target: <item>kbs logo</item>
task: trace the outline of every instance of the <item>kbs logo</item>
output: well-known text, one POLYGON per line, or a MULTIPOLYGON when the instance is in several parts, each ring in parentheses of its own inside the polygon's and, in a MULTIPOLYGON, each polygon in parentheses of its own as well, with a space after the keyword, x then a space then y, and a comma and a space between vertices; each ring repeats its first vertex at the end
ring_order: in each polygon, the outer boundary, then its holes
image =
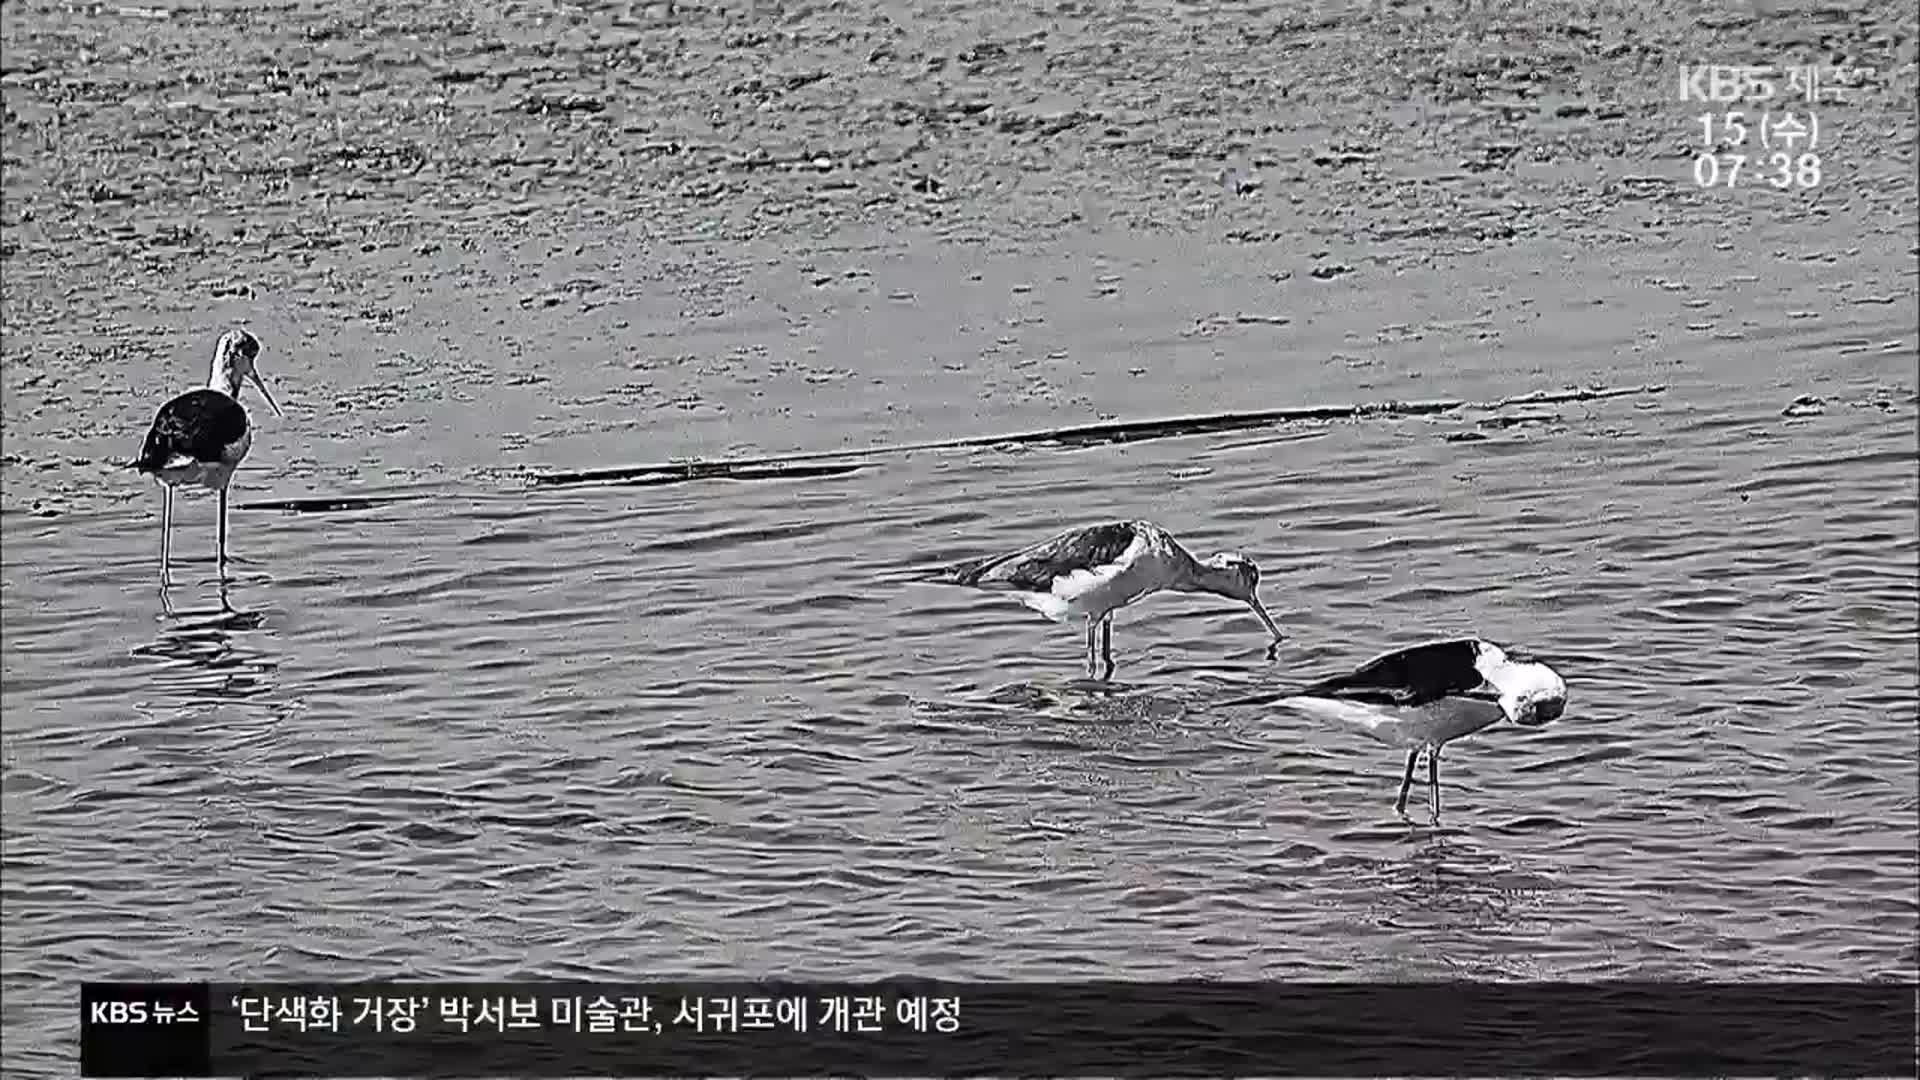
POLYGON ((1768 101, 1776 95, 1772 65, 1736 65, 1708 64, 1680 67, 1679 80, 1680 100, 1722 103, 1768 101))
POLYGON ((149 1007, 146 1002, 108 1001, 95 1001, 90 1004, 89 1022, 96 1025, 111 1024, 146 1024, 149 1019, 149 1007))

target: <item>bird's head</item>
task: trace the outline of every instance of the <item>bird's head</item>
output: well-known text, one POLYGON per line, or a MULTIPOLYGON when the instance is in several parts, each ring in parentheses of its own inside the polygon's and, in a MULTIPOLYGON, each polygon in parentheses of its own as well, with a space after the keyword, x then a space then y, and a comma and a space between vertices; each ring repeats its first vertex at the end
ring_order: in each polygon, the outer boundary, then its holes
POLYGON ((1237 553, 1223 553, 1212 556, 1201 563, 1205 573, 1204 585, 1208 591, 1246 603, 1259 618, 1277 642, 1282 639, 1283 635, 1259 599, 1258 590, 1260 571, 1252 559, 1237 553))
POLYGON ((212 385, 223 390, 237 400, 244 383, 249 380, 256 386, 276 415, 284 415, 255 366, 261 347, 258 339, 247 330, 236 328, 225 332, 217 342, 213 364, 212 385))
POLYGON ((1498 689, 1503 712, 1516 724, 1527 727, 1540 727, 1560 717, 1566 705, 1567 689, 1562 677, 1553 669, 1522 650, 1502 648, 1487 642, 1481 642, 1477 665, 1489 683, 1498 689))

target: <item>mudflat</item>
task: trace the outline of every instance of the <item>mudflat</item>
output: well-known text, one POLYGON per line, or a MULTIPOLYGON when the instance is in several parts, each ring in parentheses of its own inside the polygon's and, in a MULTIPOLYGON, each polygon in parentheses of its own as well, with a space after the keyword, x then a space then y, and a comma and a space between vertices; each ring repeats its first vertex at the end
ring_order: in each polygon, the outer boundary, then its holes
POLYGON ((203 5, 8 4, 1 9, 0 582, 4 582, 5 1073, 68 1075, 73 981, 111 971, 181 977, 632 976, 639 955, 687 972, 964 977, 1910 977, 1916 958, 1916 363, 1916 18, 1905 4, 1119 4, 203 5), (1278 710, 1216 707, 1224 695, 1326 674, 1403 643, 1459 632, 1529 647, 1568 679, 1568 713, 1538 732, 1496 727, 1447 750, 1445 828, 1409 827, 1391 816, 1396 754, 1278 710), (1114 687, 1076 687, 1079 635, 1013 606, 900 582, 905 571, 1110 517, 1153 517, 1201 551, 1245 551, 1289 640, 1274 661, 1244 608, 1161 596, 1121 614, 1114 687), (157 590, 159 494, 122 463, 166 398, 203 381, 217 333, 244 323, 286 417, 251 404, 256 439, 234 486, 235 582, 213 582, 211 502, 178 503, 175 591, 157 590), (1001 437, 1224 412, 1443 400, 1463 403, 1124 440, 1001 437), (1769 65, 1778 97, 1760 104, 1683 99, 1683 65, 1769 65), (1755 140, 1787 110, 1818 119, 1818 147, 1754 147, 1734 180, 1720 140, 1735 109, 1755 140), (1793 99, 1786 69, 1821 71, 1816 101, 1793 99), (626 481, 544 482, 627 467, 626 481))

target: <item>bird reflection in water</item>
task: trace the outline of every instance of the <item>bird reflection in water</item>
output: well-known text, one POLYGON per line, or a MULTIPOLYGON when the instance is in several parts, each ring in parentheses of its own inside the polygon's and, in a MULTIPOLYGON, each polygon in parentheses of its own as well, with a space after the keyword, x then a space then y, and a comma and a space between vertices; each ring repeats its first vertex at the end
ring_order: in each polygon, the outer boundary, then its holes
MULTIPOLYGON (((1402 860, 1382 862, 1371 888, 1376 895, 1377 915, 1387 924, 1431 930, 1447 928, 1500 928, 1503 933, 1519 933, 1555 885, 1551 879, 1514 862, 1500 852, 1478 848, 1459 835, 1430 835, 1413 843, 1402 860)), ((1476 963, 1501 962, 1497 956, 1476 963)), ((1515 978, 1514 972, 1499 977, 1515 978)))
POLYGON ((982 721, 1008 720, 1128 725, 1137 722, 1174 720, 1187 713, 1186 695, 1147 683, 1123 683, 1086 678, 1055 684, 1020 682, 1003 685, 963 700, 915 700, 916 711, 982 721))
POLYGON ((157 641, 133 649, 136 655, 180 663, 196 669, 192 677, 196 687, 224 698, 248 698, 268 690, 264 677, 276 666, 254 650, 236 647, 233 634, 257 630, 264 624, 264 613, 237 609, 232 602, 228 582, 219 582, 219 607, 176 609, 165 587, 160 592, 163 627, 157 641))

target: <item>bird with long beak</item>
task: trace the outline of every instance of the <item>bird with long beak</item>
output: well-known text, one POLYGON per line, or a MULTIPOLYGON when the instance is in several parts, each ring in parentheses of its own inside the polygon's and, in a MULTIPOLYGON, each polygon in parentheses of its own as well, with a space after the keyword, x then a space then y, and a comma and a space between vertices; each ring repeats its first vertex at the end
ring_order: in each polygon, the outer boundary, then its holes
POLYGON ((248 416, 238 400, 246 381, 256 386, 276 416, 284 416, 255 365, 261 348, 257 339, 243 328, 225 332, 217 343, 207 386, 183 393, 161 406, 148 433, 141 454, 128 465, 157 479, 163 488, 161 571, 163 584, 169 582, 170 536, 174 489, 182 485, 202 487, 219 492, 217 559, 222 580, 225 576, 229 483, 251 446, 252 431, 248 416))
POLYGON ((1164 529, 1150 521, 1138 520, 1100 524, 1069 530, 1020 551, 971 561, 934 572, 927 581, 1005 593, 1056 622, 1085 619, 1088 677, 1096 677, 1097 660, 1104 659, 1106 678, 1112 676, 1112 617, 1114 612, 1156 591, 1206 592, 1245 602, 1273 636, 1275 646, 1284 637, 1258 598, 1259 569, 1244 555, 1225 553, 1198 560, 1164 529))
POLYGON ((1427 642, 1380 655, 1355 669, 1297 689, 1272 691, 1219 703, 1223 706, 1275 703, 1358 732, 1407 753, 1404 776, 1393 808, 1403 818, 1418 759, 1426 755, 1432 819, 1437 825, 1440 811, 1439 760, 1444 745, 1505 720, 1526 728, 1538 728, 1560 717, 1567 703, 1567 685, 1557 671, 1521 650, 1474 637, 1427 642))

